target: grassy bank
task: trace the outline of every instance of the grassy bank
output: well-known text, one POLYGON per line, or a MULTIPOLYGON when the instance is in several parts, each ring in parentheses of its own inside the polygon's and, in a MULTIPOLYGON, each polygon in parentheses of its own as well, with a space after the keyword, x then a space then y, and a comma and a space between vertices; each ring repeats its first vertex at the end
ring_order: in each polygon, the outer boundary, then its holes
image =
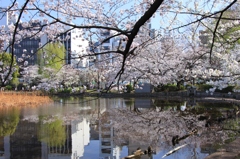
POLYGON ((47 104, 53 102, 50 98, 51 97, 45 96, 41 96, 39 92, 0 92, 0 107, 14 107, 31 106, 39 106, 45 104, 47 104))

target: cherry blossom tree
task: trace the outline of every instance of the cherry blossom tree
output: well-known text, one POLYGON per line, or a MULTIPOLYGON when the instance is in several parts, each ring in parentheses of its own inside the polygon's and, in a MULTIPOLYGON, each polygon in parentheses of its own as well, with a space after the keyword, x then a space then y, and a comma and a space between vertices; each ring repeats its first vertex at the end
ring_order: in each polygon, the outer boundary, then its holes
POLYGON ((77 70, 73 68, 70 66, 67 65, 63 67, 56 73, 52 73, 55 72, 50 68, 44 68, 44 72, 47 73, 48 71, 48 76, 46 77, 42 77, 38 86, 37 87, 38 89, 42 89, 48 91, 52 89, 52 90, 57 91, 60 89, 62 89, 72 87, 75 85, 75 86, 79 86, 80 80, 80 75, 79 70, 77 70))
POLYGON ((42 77, 42 75, 38 73, 39 71, 39 67, 36 65, 29 65, 31 66, 24 67, 23 71, 21 72, 23 73, 22 76, 22 81, 28 83, 30 86, 35 87, 36 87, 36 86, 39 82, 42 77))
MULTIPOLYGON (((203 70, 208 64, 205 59, 206 59, 206 49, 202 48, 197 42, 193 43, 189 37, 181 36, 175 37, 171 35, 159 37, 159 40, 152 41, 135 50, 139 55, 133 55, 126 61, 125 66, 126 66, 124 74, 122 74, 122 79, 129 81, 134 80, 134 84, 140 79, 146 79, 150 80, 152 84, 156 86, 171 83, 175 83, 192 82, 193 79, 198 78, 202 78, 203 70)), ((114 71, 117 71, 120 65, 121 67, 120 60, 115 60, 119 62, 116 62, 108 66, 109 70, 105 72, 110 76, 114 71)), ((120 58, 116 56, 115 59, 120 58)), ((188 33, 190 36, 191 32, 188 33)), ((114 77, 111 78, 114 80, 114 77)))
POLYGON ((207 23, 202 23, 205 30, 201 32, 201 37, 202 46, 206 49, 211 51, 211 56, 210 63, 205 70, 207 78, 210 79, 208 83, 214 86, 214 89, 218 88, 221 89, 226 87, 230 85, 239 86, 239 74, 238 70, 239 66, 239 26, 240 26, 238 18, 239 18, 238 10, 237 5, 232 7, 227 11, 220 14, 223 20, 214 19, 207 23), (216 29, 216 23, 219 26, 216 29), (214 32, 216 34, 211 34, 214 32), (214 43, 211 42, 214 41, 214 43))
MULTIPOLYGON (((161 34, 174 32, 180 34, 185 34, 188 27, 194 28, 196 35, 190 40, 194 40, 198 35, 197 33, 203 25, 207 26, 210 20, 215 19, 216 23, 213 25, 211 42, 210 43, 210 49, 206 51, 210 62, 212 58, 214 49, 217 49, 215 37, 218 31, 221 31, 222 27, 220 27, 222 20, 228 20, 234 22, 239 21, 239 17, 226 18, 222 15, 231 8, 239 4, 238 0, 224 0, 201 2, 197 1, 185 2, 175 0, 171 1, 155 0, 129 1, 131 0, 116 0, 112 1, 94 0, 87 1, 77 0, 45 1, 27 0, 23 3, 19 3, 15 0, 9 2, 5 8, 1 8, 2 17, 8 14, 9 18, 16 21, 14 23, 1 27, 1 41, 4 41, 5 47, 2 49, 10 49, 13 57, 15 52, 13 46, 25 38, 39 38, 46 35, 50 41, 58 41, 61 34, 67 33, 75 28, 82 29, 85 37, 88 39, 94 48, 102 47, 103 44, 110 39, 119 37, 119 46, 113 50, 98 52, 89 52, 81 57, 111 54, 118 55, 120 62, 116 73, 112 78, 120 80, 122 76, 121 75, 127 71, 127 62, 140 54, 140 50, 148 43, 154 40, 161 34), (143 29, 147 30, 146 23, 157 23, 155 34, 154 36, 145 36, 143 29), (110 31, 114 33, 103 38, 101 34, 106 31, 110 31), (125 48, 120 47, 123 41, 125 41, 125 48), (19 30, 20 23, 24 28, 19 30), (99 41, 98 45, 96 46, 94 41, 99 41), (40 25, 34 26, 37 22, 40 25), (65 26, 69 26, 67 30, 65 26)), ((173 66, 169 66, 170 71, 161 72, 166 74, 164 81, 168 81, 178 75, 173 75, 171 71, 173 66)), ((174 55, 169 63, 176 62, 175 66, 179 65, 178 55, 174 55)), ((151 72, 156 74, 156 69, 151 72)), ((12 62, 9 67, 12 68, 12 62)), ((156 78, 152 80, 158 81, 156 78)))

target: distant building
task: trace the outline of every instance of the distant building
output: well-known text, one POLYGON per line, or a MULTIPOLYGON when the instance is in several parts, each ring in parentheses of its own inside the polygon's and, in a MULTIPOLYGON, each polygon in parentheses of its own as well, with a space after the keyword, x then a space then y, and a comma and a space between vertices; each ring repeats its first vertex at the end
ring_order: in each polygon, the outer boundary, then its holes
POLYGON ((19 15, 13 14, 8 13, 10 12, 5 12, 3 11, 7 8, 0 8, 0 26, 5 25, 6 26, 11 24, 15 24, 17 20, 18 16, 19 15))
MULTIPOLYGON (((88 57, 84 57, 80 58, 80 56, 86 54, 89 47, 88 41, 83 37, 82 32, 80 29, 72 29, 72 30, 59 36, 61 41, 64 45, 66 50, 66 64, 70 64, 71 65, 75 68, 83 68, 88 67, 89 63, 88 57)), ((40 37, 30 37, 26 35, 22 37, 21 41, 15 41, 14 46, 14 53, 17 58, 23 58, 28 61, 28 65, 32 65, 36 64, 37 60, 37 49, 38 51, 40 45, 44 46, 44 45, 50 41, 47 36, 46 34, 45 34, 40 37)), ((8 30, 8 26, 11 25, 15 25, 17 20, 18 15, 10 15, 6 13, 7 14, 1 14, 0 17, 0 28, 4 28, 7 32, 8 30)), ((11 49, 5 41, 7 39, 1 39, 0 37, 0 42, 4 44, 4 45, 3 49, 7 51, 7 52, 11 52, 11 49)), ((29 30, 29 31, 33 29, 42 26, 42 23, 32 23, 32 27, 26 29, 29 30)), ((24 29, 24 22, 20 22, 22 23, 19 23, 18 27, 20 31, 24 29)), ((66 30, 70 28, 66 27, 66 30)))
MULTIPOLYGON (((37 51, 39 47, 40 41, 41 43, 41 38, 29 37, 23 37, 21 41, 19 42, 15 42, 14 47, 14 55, 15 55, 17 59, 22 58, 27 61, 28 61, 28 65, 33 65, 37 63, 37 51)), ((41 25, 41 23, 33 23, 31 29, 34 29, 34 27, 42 26, 41 25)), ((26 29, 23 27, 23 23, 20 23, 18 27, 19 29, 20 30, 26 29)), ((19 62, 21 61, 16 60, 19 62)), ((11 53, 11 50, 10 51, 11 53)))
MULTIPOLYGON (((115 37, 108 39, 110 37, 114 35, 115 33, 114 31, 106 30, 101 30, 100 33, 100 39, 103 39, 103 41, 99 41, 94 43, 90 48, 90 50, 91 52, 96 54, 96 59, 92 58, 93 59, 99 61, 104 61, 108 63, 114 63, 114 56, 117 55, 110 52, 115 51, 118 49, 123 50, 124 50, 126 45, 127 39, 126 39, 119 37, 115 37), (106 52, 106 54, 102 54, 100 55, 97 53, 103 53, 106 52)), ((146 23, 140 28, 138 35, 139 36, 134 39, 134 42, 139 43, 143 43, 141 42, 145 41, 145 37, 149 37, 153 39, 156 37, 157 32, 153 29, 151 27, 150 21, 146 23)))
POLYGON ((107 39, 114 34, 112 32, 108 30, 103 30, 100 32, 101 38, 101 39, 105 39, 107 40, 97 42, 92 45, 94 46, 91 46, 90 50, 96 54, 96 59, 99 61, 103 60, 104 61, 107 63, 113 63, 114 61, 114 54, 110 52, 112 51, 116 51, 118 47, 119 49, 120 39, 121 41, 121 48, 125 47, 125 39, 122 39, 118 37, 114 38, 107 39), (108 52, 108 53, 101 55, 97 54, 103 52, 108 52))
POLYGON ((153 87, 150 83, 150 81, 146 81, 148 82, 145 82, 141 84, 139 84, 139 88, 137 88, 135 89, 135 93, 151 93, 153 88, 153 87))
MULTIPOLYGON (((23 58, 28 60, 28 64, 32 65, 36 63, 36 54, 34 54, 39 46, 40 38, 36 39, 37 38, 23 37, 21 42, 19 42, 16 40, 14 44, 14 54, 18 60, 18 58, 23 58)), ((5 33, 3 31, 2 36, 4 38, 5 38, 4 34, 7 34, 7 33, 9 30, 9 26, 14 25, 15 25, 17 21, 18 15, 14 14, 10 14, 9 12, 2 12, 0 16, 1 17, 0 22, 0 26, 4 31, 5 29, 5 33)), ((8 40, 4 39, 0 39, 2 42, 4 52, 5 51, 11 53, 12 51, 12 47, 6 41, 8 40)), ((19 23, 19 25, 18 27, 20 31, 23 30, 23 23, 19 23)), ((35 27, 41 24, 36 24, 36 23, 32 25, 35 27)))
MULTIPOLYGON (((77 29, 74 29, 69 32, 61 35, 60 36, 60 41, 64 44, 66 52, 65 53, 66 64, 68 64, 75 68, 83 68, 88 67, 89 63, 88 62, 88 57, 83 57, 81 58, 79 57, 87 53, 87 50, 89 45, 87 40, 83 38, 81 30, 77 29)), ((28 62, 31 66, 37 63, 37 51, 39 48, 39 43, 43 46, 50 41, 47 36, 48 35, 44 35, 40 38, 31 38, 27 37, 23 39, 20 43, 14 45, 15 52, 14 52, 17 57, 17 58, 21 58, 24 54, 25 58, 27 56, 29 57, 28 62)), ((41 25, 39 24, 34 24, 33 27, 37 26, 35 25, 41 25)), ((19 28, 22 29, 22 25, 20 25, 19 28)))
POLYGON ((88 57, 82 57, 80 56, 86 55, 89 48, 89 42, 83 37, 82 30, 76 28, 66 33, 61 35, 61 39, 64 44, 66 51, 66 63, 69 64, 75 68, 85 68, 89 66, 89 61, 88 57))
POLYGON ((8 26, 10 25, 14 25, 16 23, 17 19, 18 16, 15 14, 11 14, 8 12, 4 12, 5 8, 1 8, 0 11, 0 41, 2 41, 3 49, 1 45, 1 47, 4 51, 9 52, 9 48, 8 45, 10 44, 6 43, 6 40, 4 36, 5 32, 9 31, 8 30, 8 26))

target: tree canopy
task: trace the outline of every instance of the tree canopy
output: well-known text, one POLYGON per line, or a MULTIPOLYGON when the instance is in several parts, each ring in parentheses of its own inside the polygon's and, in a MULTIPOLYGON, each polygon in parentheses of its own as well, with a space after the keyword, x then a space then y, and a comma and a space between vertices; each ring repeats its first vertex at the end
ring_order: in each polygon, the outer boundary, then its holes
POLYGON ((41 70, 44 66, 47 67, 52 68, 56 73, 65 63, 64 58, 65 60, 65 47, 60 43, 49 43, 40 50, 39 49, 38 56, 38 64, 41 70))

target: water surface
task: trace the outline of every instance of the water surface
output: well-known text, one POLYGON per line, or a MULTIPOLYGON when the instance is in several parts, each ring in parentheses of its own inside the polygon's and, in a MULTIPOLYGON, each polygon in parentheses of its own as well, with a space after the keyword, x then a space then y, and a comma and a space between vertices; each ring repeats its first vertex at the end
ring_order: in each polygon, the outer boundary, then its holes
POLYGON ((189 158, 202 159, 217 149, 225 142, 229 140, 233 140, 235 136, 239 136, 239 116, 238 112, 239 108, 238 104, 217 102, 197 102, 194 100, 189 101, 169 100, 134 98, 125 99, 121 98, 72 98, 54 98, 54 104, 37 107, 25 107, 20 109, 14 108, 1 109, 0 118, 0 159, 100 159, 120 159, 132 154, 139 148, 144 152, 150 145, 153 151, 151 154, 142 155, 137 159, 158 159, 163 157, 166 153, 175 148, 182 145, 187 145, 174 153, 164 158, 169 159, 184 159, 189 158), (178 140, 172 140, 175 136, 178 140))

